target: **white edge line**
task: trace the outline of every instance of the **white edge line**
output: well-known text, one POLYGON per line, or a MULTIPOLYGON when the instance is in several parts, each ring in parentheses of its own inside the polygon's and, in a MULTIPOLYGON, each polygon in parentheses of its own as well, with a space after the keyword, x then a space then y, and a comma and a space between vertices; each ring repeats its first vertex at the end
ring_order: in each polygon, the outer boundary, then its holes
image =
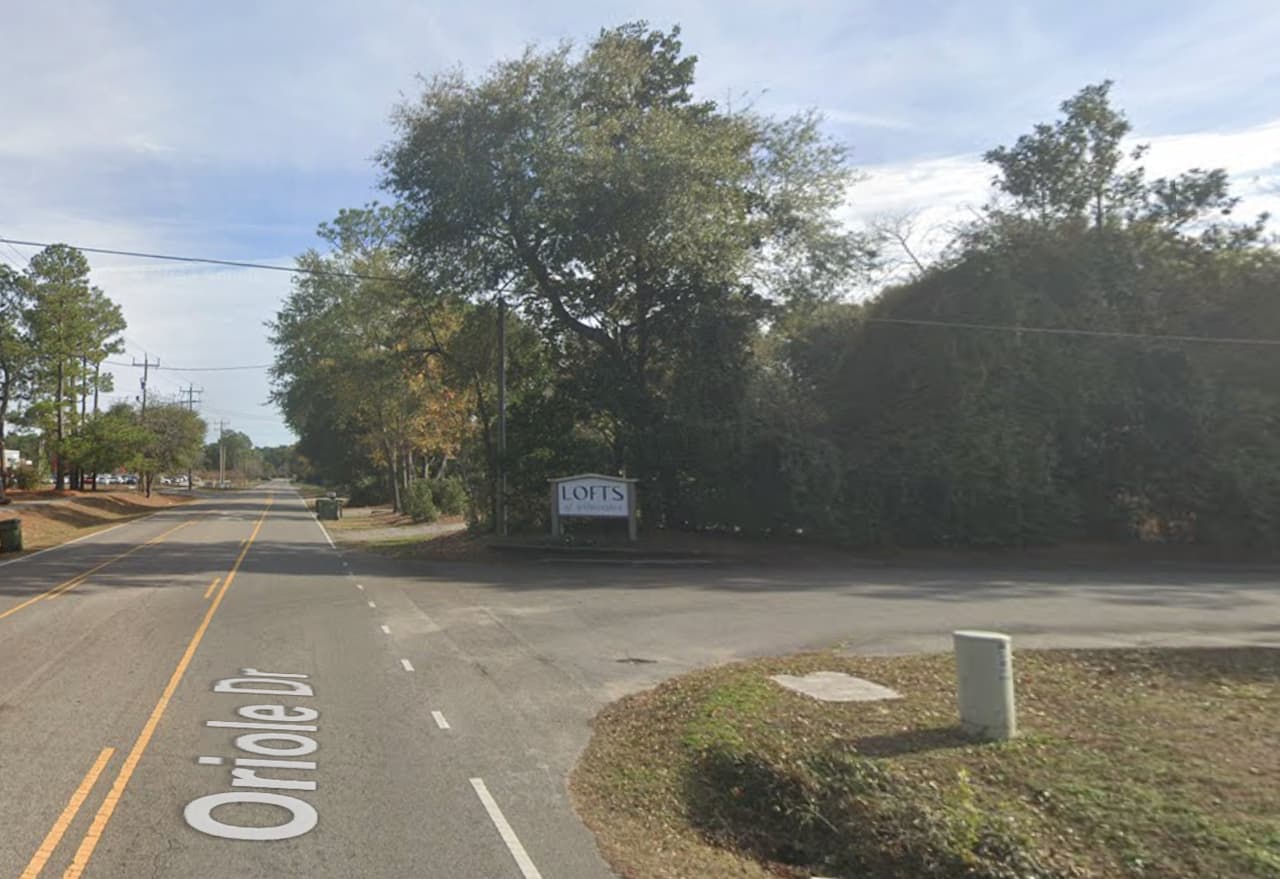
MULTIPOLYGON (((316 517, 314 520, 324 536, 330 547, 336 550, 337 548, 332 538, 320 519, 316 517)), ((311 512, 311 508, 308 506, 307 499, 296 489, 292 489, 304 510, 311 512)))
POLYGON ((122 527, 148 519, 165 510, 157 510, 152 513, 107 527, 103 529, 82 535, 54 546, 48 547, 20 557, 0 562, 0 567, 6 566, 26 561, 46 553, 95 537, 108 533, 122 527))
POLYGON ((542 879, 541 875, 488 790, 482 778, 471 778, 470 782, 489 816, 516 862, 525 879, 542 879))
POLYGON ((402 658, 400 662, 405 671, 410 672, 414 671, 414 667, 408 659, 402 658))
POLYGON ((330 547, 336 550, 336 546, 332 538, 322 522, 318 519, 315 519, 316 523, 324 536, 330 547))
POLYGON ((433 710, 431 713, 436 725, 442 730, 447 730, 452 729, 441 711, 433 710))
POLYGON ((380 626, 383 633, 389 635, 391 634, 390 630, 388 625, 384 624, 380 626))

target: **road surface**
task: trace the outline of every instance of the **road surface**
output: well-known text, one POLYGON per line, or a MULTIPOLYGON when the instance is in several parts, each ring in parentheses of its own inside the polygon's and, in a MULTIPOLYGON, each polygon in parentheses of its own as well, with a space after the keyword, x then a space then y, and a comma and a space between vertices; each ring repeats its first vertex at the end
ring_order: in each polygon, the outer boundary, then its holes
POLYGON ((0 877, 467 877, 610 877, 570 803, 565 781, 601 704, 693 667, 740 656, 833 643, 874 651, 944 648, 952 628, 981 626, 1011 631, 1019 644, 1280 643, 1280 597, 1274 572, 1171 569, 1122 573, 905 570, 873 567, 816 571, 645 568, 558 564, 506 566, 412 564, 336 549, 295 493, 283 485, 170 509, 58 549, 0 566, 0 877))
POLYGON ((568 808, 564 785, 539 758, 520 716, 475 667, 442 651, 424 622, 394 621, 398 597, 357 581, 295 493, 283 490, 247 493, 172 509, 79 543, 0 568, 0 876, 177 877, 358 877, 457 876, 608 876, 590 838, 568 808))

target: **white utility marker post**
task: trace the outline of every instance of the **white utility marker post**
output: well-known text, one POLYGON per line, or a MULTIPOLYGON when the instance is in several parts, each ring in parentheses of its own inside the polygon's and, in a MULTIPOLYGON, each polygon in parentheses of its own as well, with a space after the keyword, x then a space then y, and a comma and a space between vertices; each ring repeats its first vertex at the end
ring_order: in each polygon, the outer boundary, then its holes
POLYGON ((962 726, 970 732, 992 740, 1007 740, 1016 736, 1016 726, 1011 637, 999 633, 980 631, 955 631, 953 635, 957 669, 959 713, 962 726))

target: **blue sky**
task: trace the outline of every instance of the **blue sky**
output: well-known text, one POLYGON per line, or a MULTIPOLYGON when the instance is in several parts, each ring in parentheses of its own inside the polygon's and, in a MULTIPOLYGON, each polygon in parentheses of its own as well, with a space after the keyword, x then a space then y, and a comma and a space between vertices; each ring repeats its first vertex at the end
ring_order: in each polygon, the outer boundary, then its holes
MULTIPOLYGON (((389 108, 416 91, 416 77, 459 66, 474 74, 531 43, 589 39, 599 28, 642 17, 659 26, 682 25, 686 50, 699 56, 699 89, 706 98, 750 102, 776 114, 815 106, 827 114, 829 133, 847 143, 868 179, 849 194, 849 222, 913 212, 925 247, 939 243, 948 220, 982 201, 988 173, 976 156, 1053 116, 1059 102, 1087 83, 1113 77, 1115 98, 1153 148, 1147 165, 1158 174, 1198 165, 1228 167, 1249 210, 1280 209, 1280 5, 1273 0, 1074 2, 825 2, 482 2, 443 4, 389 0, 271 0, 225 3, 62 0, 58 3, 6 4, 0 24, 0 236, 284 263, 313 243, 316 223, 379 195, 371 156, 389 137, 389 108)), ((288 291, 287 275, 197 268, 92 256, 96 281, 126 309, 130 355, 159 354, 162 367, 151 388, 164 395, 191 381, 204 388, 205 415, 224 419, 262 445, 290 441, 289 433, 268 405, 264 372, 181 373, 167 367, 267 363, 272 357, 263 327, 288 291)), ((137 388, 133 369, 115 370, 121 392, 137 388)), ((0 259, 17 262, 32 250, 0 246, 0 259)))

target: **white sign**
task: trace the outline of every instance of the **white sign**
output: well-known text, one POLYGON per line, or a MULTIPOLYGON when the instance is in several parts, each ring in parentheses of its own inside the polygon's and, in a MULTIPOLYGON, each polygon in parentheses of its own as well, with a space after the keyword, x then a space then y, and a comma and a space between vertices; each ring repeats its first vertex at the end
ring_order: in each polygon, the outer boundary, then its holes
POLYGON ((631 483, 624 479, 593 475, 587 475, 555 482, 557 509, 560 516, 597 517, 612 517, 627 518, 629 514, 629 494, 632 489, 631 483))

